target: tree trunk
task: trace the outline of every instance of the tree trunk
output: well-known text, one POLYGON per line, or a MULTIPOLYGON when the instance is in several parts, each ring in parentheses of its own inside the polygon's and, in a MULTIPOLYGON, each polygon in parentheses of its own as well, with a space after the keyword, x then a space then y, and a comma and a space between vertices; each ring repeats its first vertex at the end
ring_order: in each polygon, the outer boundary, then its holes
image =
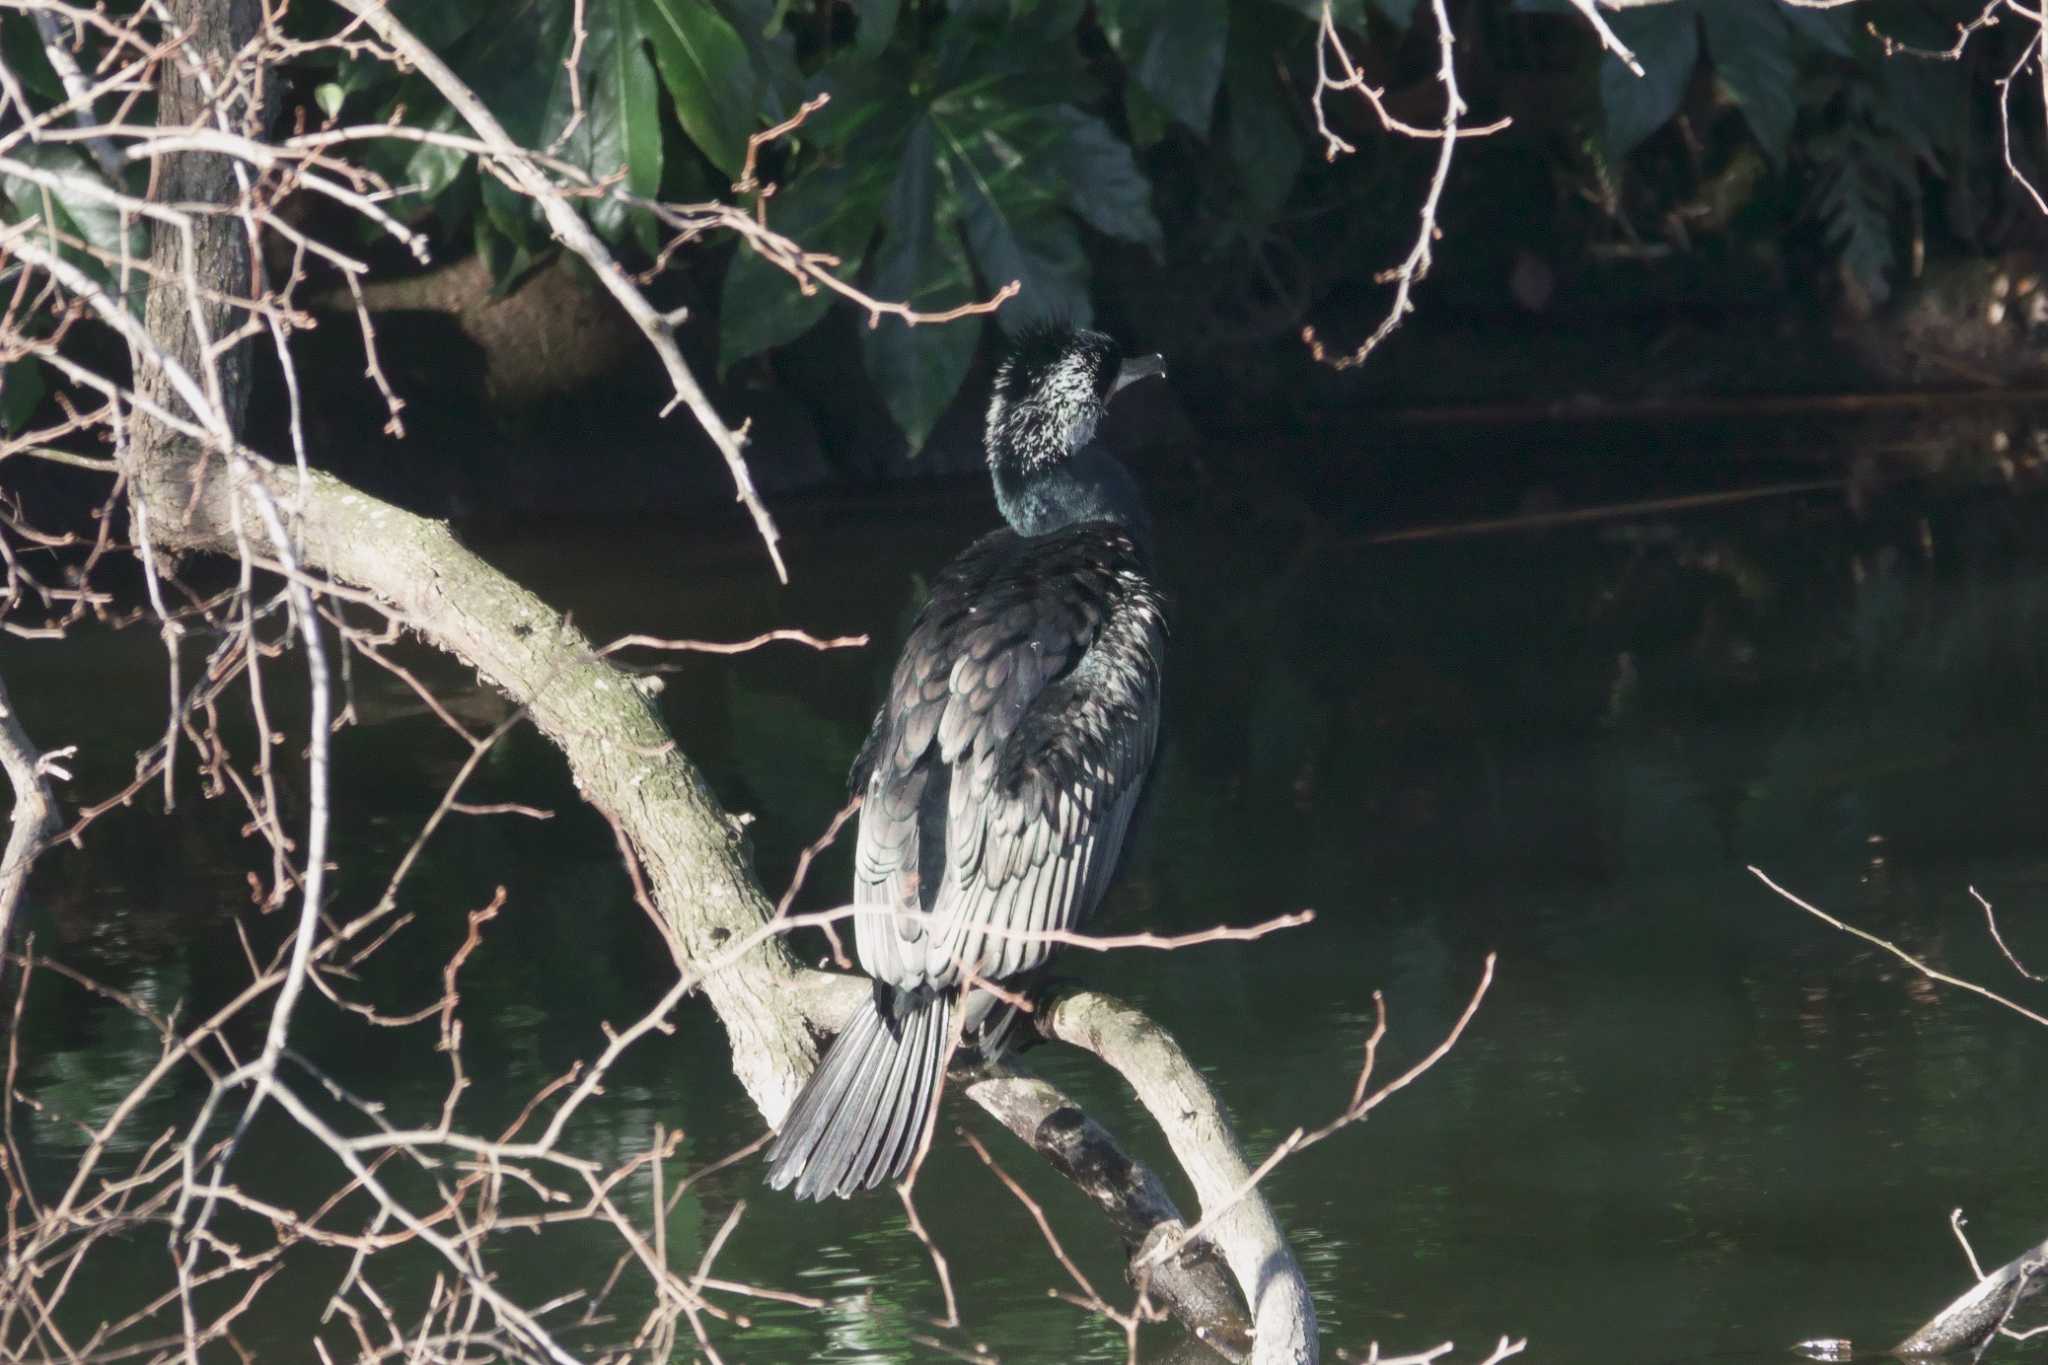
MULTIPOLYGON (((146 275, 129 287, 146 287, 144 320, 153 337, 181 367, 208 387, 210 399, 238 434, 242 425, 250 386, 247 342, 229 347, 208 365, 206 352, 247 321, 249 313, 226 298, 188 289, 185 281, 196 278, 208 290, 252 300, 262 293, 245 220, 233 213, 191 214, 188 232, 153 223, 146 275)), ((166 0, 178 36, 166 33, 168 51, 158 71, 158 122, 160 127, 217 127, 223 117, 233 131, 261 137, 260 94, 244 89, 224 90, 230 57, 259 34, 262 17, 260 0, 166 0)), ((188 439, 138 410, 133 415, 131 477, 153 533, 172 533, 185 517, 193 480, 203 476, 204 458, 188 439)), ((150 200, 165 204, 234 205, 242 199, 235 161, 223 155, 187 152, 154 160, 150 200)), ((134 385, 139 396, 172 412, 185 410, 162 367, 138 364, 134 385)))

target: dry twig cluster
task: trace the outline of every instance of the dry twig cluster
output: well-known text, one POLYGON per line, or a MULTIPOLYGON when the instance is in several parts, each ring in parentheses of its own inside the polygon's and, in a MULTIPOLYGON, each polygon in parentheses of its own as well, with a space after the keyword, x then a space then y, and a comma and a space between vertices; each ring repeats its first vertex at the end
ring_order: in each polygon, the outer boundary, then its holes
MULTIPOLYGON (((89 534, 38 527, 36 509, 0 496, 0 633, 47 642, 89 626, 154 628, 164 645, 165 725, 119 789, 75 805, 69 823, 47 823, 68 747, 39 753, 0 693, 0 756, 16 792, 16 822, 0 872, 0 942, 37 854, 88 845, 106 814, 141 798, 237 802, 265 852, 251 900, 268 911, 295 907, 291 932, 269 953, 243 938, 247 984, 199 1021, 100 983, 26 942, 7 958, 15 991, 0 1128, 8 1217, 0 1286, 0 1355, 28 1361, 194 1360, 215 1347, 244 1352, 237 1326, 302 1248, 344 1255, 310 1342, 321 1360, 661 1360, 681 1341, 717 1361, 716 1324, 744 1322, 747 1299, 824 1307, 803 1293, 722 1278, 715 1264, 745 1212, 737 1204, 694 1265, 672 1264, 665 1217, 692 1183, 753 1152, 678 1172, 676 1134, 654 1130, 644 1151, 620 1161, 580 1144, 574 1119, 601 1098, 609 1069, 701 990, 732 1035, 734 1070, 772 1124, 858 986, 799 966, 784 944, 790 930, 845 917, 772 910, 753 881, 738 831, 667 736, 638 679, 607 661, 625 648, 729 653, 785 640, 821 648, 863 643, 778 630, 732 646, 631 636, 601 648, 428 523, 319 474, 309 457, 291 338, 314 324, 297 297, 313 261, 340 274, 354 300, 367 377, 398 435, 406 402, 385 377, 357 256, 294 225, 287 198, 320 196, 424 259, 430 244, 386 207, 400 191, 349 154, 378 138, 433 144, 464 155, 531 202, 636 323, 718 450, 780 573, 776 527, 748 477, 741 434, 725 425, 682 359, 674 327, 587 227, 578 203, 627 192, 511 139, 474 94, 380 3, 338 0, 353 18, 318 44, 285 35, 278 5, 247 0, 145 0, 129 18, 68 0, 0 0, 34 19, 67 98, 44 109, 0 66, 0 175, 46 202, 0 233, 0 364, 32 356, 64 381, 56 424, 0 440, 0 462, 36 459, 103 482, 89 534), (635 897, 668 937, 679 975, 657 1005, 533 1094, 512 1122, 484 1131, 466 1118, 461 975, 511 895, 468 910, 467 935, 442 966, 440 995, 396 1015, 373 1005, 363 975, 407 940, 407 882, 451 818, 545 819, 529 805, 465 801, 466 786, 511 727, 530 722, 563 749, 579 787, 612 825, 635 897), (330 738, 354 720, 352 669, 360 662, 390 673, 456 736, 466 757, 368 905, 331 891, 330 738), (133 1088, 99 1113, 57 1114, 27 1090, 19 1024, 32 993, 91 992, 133 1015, 158 1038, 157 1057, 133 1088), (336 124, 269 135, 264 109, 278 64, 323 46, 420 73, 450 102, 464 131, 336 124), (349 1090, 291 1044, 294 1017, 317 1001, 387 1028, 427 1031, 448 1066, 446 1087, 418 1112, 349 1090), (553 1235, 573 1224, 614 1238, 614 1264, 525 1303, 497 1275, 491 1252, 508 1235, 553 1235), (407 662, 405 634, 456 653, 512 698, 513 714, 487 733, 463 722, 407 662), (290 460, 270 460, 239 435, 248 348, 269 345, 289 399, 290 460), (281 1124, 333 1177, 318 1201, 286 1206, 253 1189, 250 1149, 281 1124), (164 1283, 115 1315, 97 1316, 90 1285, 138 1237, 164 1246, 164 1283), (16 1122, 25 1107, 75 1133, 77 1154, 57 1180, 28 1161, 16 1122), (204 1099, 170 1127, 143 1133, 156 1103, 191 1085, 204 1099), (126 366, 96 364, 70 342, 87 332, 125 354, 126 366), (130 554, 141 567, 139 598, 102 582, 130 554), (128 192, 123 171, 140 164, 178 193, 128 192), (137 101, 159 91, 159 122, 135 122, 137 101), (643 1180, 650 1217, 636 1222, 626 1193, 643 1180), (620 1318, 630 1275, 649 1308, 620 1318), (209 580, 205 554, 225 555, 233 577, 209 580)), ((1041 1010, 1040 1031, 1092 1049, 1126 1073, 1168 1133, 1203 1202, 1198 1219, 1182 1221, 1152 1174, 1126 1159, 1130 1187, 1094 1191, 1152 1237, 1135 1254, 1136 1304, 1118 1309, 1077 1274, 1081 1305, 1118 1323, 1130 1344, 1162 1308, 1200 1327, 1231 1286, 1187 1287, 1195 1243, 1218 1246, 1251 1310, 1255 1360, 1313 1359, 1317 1342, 1305 1285, 1258 1185, 1287 1154, 1355 1121, 1447 1051, 1457 1032, 1409 1074, 1368 1094, 1376 1031, 1353 1097, 1335 1122, 1246 1170, 1213 1093, 1172 1041, 1126 1006, 1083 994, 1041 1010)), ((756 205, 635 203, 667 227, 671 252, 714 232, 732 233, 809 289, 837 292, 881 326, 947 320, 867 295, 773 226, 756 205)), ((977 1082, 974 1097, 1000 1117, 1064 1097, 1016 1070, 977 1082)), ((1060 938, 1086 947, 1178 948, 1306 924, 1306 915, 1182 937, 1060 938)), ((928 1247, 959 1328, 944 1257, 917 1217, 914 1170, 899 1192, 912 1230, 928 1247)), ((1055 1260, 1073 1269, 1050 1225, 1040 1220, 1055 1260)), ((811 106, 752 146, 796 128, 811 106)))

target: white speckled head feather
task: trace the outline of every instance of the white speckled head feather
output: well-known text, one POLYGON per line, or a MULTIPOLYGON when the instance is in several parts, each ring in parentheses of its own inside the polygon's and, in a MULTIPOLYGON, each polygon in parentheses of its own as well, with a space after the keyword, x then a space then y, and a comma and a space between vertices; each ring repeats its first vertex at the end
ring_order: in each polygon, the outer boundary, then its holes
POLYGON ((1119 352, 1115 342, 1103 333, 1066 328, 1042 328, 1023 334, 998 366, 987 416, 986 447, 991 467, 1007 466, 1012 473, 1029 474, 1059 463, 1086 445, 1094 436, 1117 376, 1119 352))

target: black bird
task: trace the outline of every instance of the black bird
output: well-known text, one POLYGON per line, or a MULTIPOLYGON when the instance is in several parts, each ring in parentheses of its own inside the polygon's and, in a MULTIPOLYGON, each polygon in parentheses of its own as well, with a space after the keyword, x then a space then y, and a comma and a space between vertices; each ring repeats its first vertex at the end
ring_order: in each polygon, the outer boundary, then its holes
POLYGON ((963 1045, 989 1057, 1000 1051, 1016 1010, 972 981, 1027 985, 1056 945, 1031 934, 1078 927, 1104 895, 1156 745, 1166 627, 1162 599, 1146 572, 1149 523, 1130 473, 1092 438, 1111 396, 1136 379, 1165 373, 1158 355, 1123 359, 1111 338, 1093 331, 1043 329, 1022 337, 997 370, 985 438, 997 504, 1009 526, 982 537, 943 570, 913 627, 850 783, 862 796, 852 899, 865 912, 855 917, 857 954, 874 992, 831 1046, 787 1115, 770 1153, 769 1183, 805 1198, 843 1197, 904 1174, 923 1140, 958 1013, 963 1045))

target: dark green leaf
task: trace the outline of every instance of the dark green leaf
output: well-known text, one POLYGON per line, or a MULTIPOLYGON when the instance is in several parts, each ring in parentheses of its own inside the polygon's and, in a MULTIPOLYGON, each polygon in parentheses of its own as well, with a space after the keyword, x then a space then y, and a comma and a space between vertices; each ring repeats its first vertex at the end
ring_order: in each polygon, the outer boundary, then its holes
POLYGON ((1942 169, 1944 161, 1962 156, 1970 138, 1970 76, 1963 64, 1922 61, 1890 60, 1876 64, 1878 83, 1870 114, 1889 132, 1895 135, 1932 169, 1942 169))
POLYGON ((1071 221, 1058 211, 1018 211, 1007 208, 971 176, 956 181, 963 206, 963 220, 969 247, 986 285, 992 291, 1015 279, 1022 285, 1021 293, 1004 304, 997 316, 1006 331, 1014 334, 1035 323, 1048 322, 1086 326, 1092 321, 1092 306, 1087 287, 1087 263, 1071 221))
MULTIPOLYGON (((870 289, 880 299, 905 302, 922 311, 942 311, 973 300, 974 280, 951 223, 935 223, 939 184, 932 123, 923 119, 913 127, 888 197, 885 234, 878 252, 870 289)), ((975 316, 946 324, 910 326, 887 316, 862 334, 865 364, 913 452, 920 450, 966 375, 982 332, 982 320, 975 316)))
POLYGON ((49 62, 39 33, 32 19, 24 13, 0 13, 0 62, 19 78, 32 94, 55 104, 66 99, 61 80, 49 62))
MULTIPOLYGON (((1333 7, 1333 18, 1340 28, 1355 30, 1364 28, 1366 21, 1366 0, 1337 0, 1333 7)), ((1270 0, 1270 2, 1295 12, 1311 20, 1320 20, 1323 0, 1270 0)))
MULTIPOLYGON (((854 278, 881 213, 883 197, 889 191, 890 162, 865 157, 849 166, 820 168, 792 181, 770 200, 769 220, 774 229, 810 250, 838 256, 837 276, 854 278)), ((788 273, 743 246, 736 251, 724 278, 720 316, 720 367, 793 340, 814 325, 836 297, 821 289, 805 295, 788 273)))
POLYGON ((425 44, 436 51, 444 53, 470 32, 498 7, 491 0, 390 0, 387 7, 391 13, 425 44))
POLYGON ((1849 58, 1855 54, 1861 22, 1847 6, 1821 10, 1797 6, 1786 6, 1781 11, 1782 17, 1801 36, 1830 55, 1849 58))
POLYGON ((1609 20, 1619 38, 1634 51, 1646 74, 1639 78, 1610 53, 1599 57, 1599 90, 1604 117, 1607 151, 1618 160, 1667 123, 1678 110, 1699 56, 1698 17, 1688 2, 1614 12, 1609 20))
POLYGON ((1844 269, 1858 282, 1873 302, 1882 303, 1889 295, 1889 276, 1894 267, 1893 224, 1898 191, 1889 170, 1889 147, 1872 139, 1864 129, 1841 129, 1814 140, 1808 149, 1820 171, 1813 206, 1844 269))
POLYGON ((1104 0, 1096 7, 1106 35, 1135 80, 1179 121, 1199 134, 1206 135, 1223 68, 1229 21, 1228 0, 1104 0))
POLYGON ((617 103, 628 173, 627 185, 635 194, 651 197, 659 194, 662 179, 663 155, 657 80, 645 48, 646 37, 635 0, 609 0, 615 7, 618 36, 613 52, 608 86, 617 103))
MULTIPOLYGON (((826 65, 813 80, 811 94, 829 94, 829 102, 804 125, 804 136, 815 145, 837 151, 850 148, 856 139, 867 140, 871 146, 891 149, 891 155, 921 111, 919 102, 911 97, 903 73, 886 64, 841 60, 826 65)), ((848 151, 848 157, 870 154, 848 151)))
POLYGON ((1133 146, 1143 148, 1154 146, 1163 139, 1170 124, 1170 115, 1154 98, 1135 82, 1128 82, 1124 89, 1124 108, 1126 124, 1130 128, 1133 146))
POLYGON ((881 55, 894 33, 897 23, 900 0, 855 0, 854 7, 856 23, 855 38, 855 52, 863 59, 872 60, 881 55))
POLYGON ((1709 55, 1719 78, 1742 111, 1754 137, 1774 164, 1782 164, 1796 113, 1795 90, 1797 74, 1791 51, 1791 36, 1777 0, 1714 0, 1701 8, 1709 55))
POLYGON ((959 108, 1012 112, 1069 102, 1086 105, 1096 97, 1094 84, 1074 37, 1081 10, 1063 0, 1049 0, 1009 20, 999 12, 957 12, 939 29, 935 62, 917 71, 919 89, 932 91, 931 102, 959 108))
POLYGON ((720 8, 747 47, 758 84, 756 103, 757 122, 778 122, 791 115, 804 96, 805 79, 797 63, 794 35, 782 19, 789 0, 719 0, 720 8))
MULTIPOLYGON (((563 64, 573 41, 570 9, 554 0, 504 0, 492 13, 492 22, 471 31, 447 60, 490 108, 515 142, 525 146, 548 147, 567 121, 567 73, 563 64)), ((514 241, 538 250, 540 216, 530 200, 506 190, 493 176, 480 177, 483 206, 500 232, 514 241)), ((404 182, 421 187, 424 197, 400 208, 414 208, 450 189, 471 159, 466 155, 423 146, 409 149, 416 172, 404 182)), ((402 84, 398 100, 409 109, 432 109, 427 126, 467 132, 453 112, 416 76, 402 84)))
POLYGON ((1057 131, 1051 144, 1052 161, 1063 181, 1068 205, 1098 231, 1129 241, 1157 243, 1162 233, 1151 206, 1151 186, 1139 168, 1130 147, 1099 119, 1066 105, 1050 111, 1048 118, 1057 131))
MULTIPOLYGON (((572 86, 566 67, 557 64, 538 134, 542 146, 601 181, 625 168, 627 189, 646 197, 660 192, 662 159, 658 87, 646 53, 638 0, 588 0, 585 17, 585 38, 576 85, 572 86)), ((595 227, 609 239, 617 240, 628 216, 627 208, 613 199, 579 201, 595 227)))
POLYGON ((1244 191, 1241 213, 1244 222, 1268 223, 1279 213, 1299 173, 1302 156, 1301 141, 1292 112, 1270 66, 1243 44, 1234 45, 1226 73, 1227 123, 1224 143, 1238 182, 1244 191))
POLYGON ((1012 38, 1040 42, 1064 39, 1071 35, 1086 10, 1086 0, 953 0, 948 9, 955 16, 986 28, 1006 29, 1012 38))
MULTIPOLYGON (((492 277, 491 297, 502 298, 510 294, 543 259, 537 250, 526 242, 506 235, 489 214, 478 214, 474 223, 475 250, 492 277)), ((523 219, 521 229, 526 229, 523 219)))
MULTIPOLYGON (((20 162, 57 179, 53 186, 18 175, 0 175, 0 193, 10 205, 5 221, 20 222, 40 214, 47 228, 90 244, 94 251, 60 245, 63 257, 103 282, 111 277, 106 259, 121 254, 123 224, 119 210, 96 196, 108 188, 88 157, 74 146, 52 143, 31 143, 14 149, 11 155, 20 162)), ((140 222, 129 223, 128 251, 137 256, 146 255, 146 239, 140 222)), ((139 289, 133 299, 138 309, 142 295, 139 289)))
MULTIPOLYGON (((413 144, 393 142, 374 144, 373 150, 387 151, 403 158, 402 170, 387 177, 408 190, 406 199, 414 204, 421 204, 437 198, 455 181, 469 161, 469 154, 449 147, 425 143, 413 144)), ((469 132, 458 113, 444 102, 434 103, 438 97, 420 80, 420 95, 434 113, 423 122, 426 128, 439 132, 469 132)))
POLYGON ((932 130, 946 161, 946 173, 961 205, 966 240, 984 283, 991 291, 1013 280, 1021 282, 1022 294, 1005 304, 997 318, 1011 332, 1035 320, 1060 320, 1084 326, 1090 317, 1086 261, 1060 185, 1044 173, 1044 158, 1033 145, 1057 127, 1042 117, 987 117, 987 110, 943 111, 935 105, 931 115, 932 130))
POLYGON ((45 382, 40 363, 32 356, 25 357, 0 369, 0 429, 10 433, 18 432, 31 420, 45 393, 45 382))
POLYGON ((743 164, 747 139, 754 126, 756 82, 745 43, 731 24, 704 0, 641 0, 643 21, 653 41, 658 68, 683 126, 697 146, 722 172, 737 177, 743 164))
POLYGON ((1397 27, 1404 31, 1412 25, 1415 12, 1417 8, 1418 0, 1372 0, 1372 7, 1397 27))

